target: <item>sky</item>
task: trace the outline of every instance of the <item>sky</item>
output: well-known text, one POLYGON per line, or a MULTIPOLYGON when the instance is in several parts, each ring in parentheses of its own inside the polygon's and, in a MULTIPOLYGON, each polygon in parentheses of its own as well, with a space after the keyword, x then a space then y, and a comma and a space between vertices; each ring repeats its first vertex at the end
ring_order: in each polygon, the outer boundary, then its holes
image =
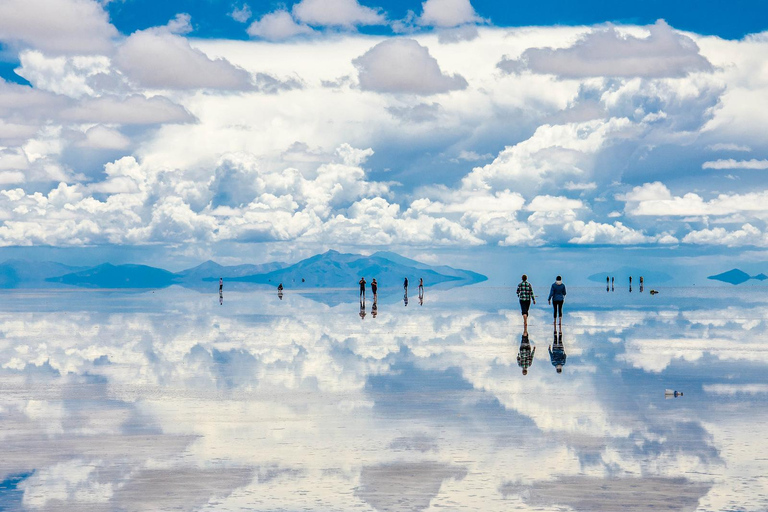
POLYGON ((462 0, 359 2, 355 0, 301 0, 297 2, 5 0, 0 7, 0 257, 159 261, 171 266, 213 258, 225 263, 293 260, 328 249, 371 252, 385 248, 434 260, 450 253, 455 260, 508 251, 559 249, 573 254, 597 248, 642 259, 647 253, 765 260, 768 212, 768 120, 768 9, 763 2, 649 2, 627 3, 544 1, 532 5, 462 0))

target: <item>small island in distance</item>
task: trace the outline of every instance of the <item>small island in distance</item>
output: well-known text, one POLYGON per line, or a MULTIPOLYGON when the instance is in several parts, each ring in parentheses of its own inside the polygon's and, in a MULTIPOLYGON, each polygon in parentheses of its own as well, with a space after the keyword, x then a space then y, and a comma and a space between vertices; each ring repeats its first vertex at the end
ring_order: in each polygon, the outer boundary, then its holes
POLYGON ((735 285, 741 284, 751 280, 765 281, 768 277, 763 272, 754 276, 751 276, 747 273, 739 269, 733 269, 716 275, 708 276, 708 279, 715 280, 735 285))
POLYGON ((292 264, 277 262, 255 265, 223 266, 212 261, 178 272, 171 272, 163 269, 145 265, 127 264, 115 265, 107 263, 91 267, 75 267, 52 262, 33 262, 21 260, 8 260, 0 265, 0 288, 41 288, 69 286, 97 289, 154 289, 177 285, 192 288, 208 288, 221 277, 227 282, 255 286, 277 286, 280 282, 287 288, 343 288, 356 287, 361 276, 369 282, 374 276, 382 289, 400 287, 406 277, 416 286, 420 277, 430 286, 439 285, 450 287, 469 285, 487 280, 486 276, 472 271, 443 266, 433 266, 389 252, 378 252, 368 256, 341 253, 331 250, 292 264))

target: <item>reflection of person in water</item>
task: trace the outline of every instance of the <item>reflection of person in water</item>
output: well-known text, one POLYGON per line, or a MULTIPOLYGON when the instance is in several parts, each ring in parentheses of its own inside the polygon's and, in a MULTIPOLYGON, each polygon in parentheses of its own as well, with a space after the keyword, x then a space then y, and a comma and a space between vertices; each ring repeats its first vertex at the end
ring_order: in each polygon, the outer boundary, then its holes
POLYGON ((554 336, 553 346, 548 347, 551 363, 556 369, 557 373, 562 373, 562 368, 566 363, 566 355, 562 340, 562 330, 559 334, 555 333, 554 336))
POLYGON ((361 318, 363 321, 366 315, 365 306, 365 304, 364 300, 361 300, 360 303, 360 310, 359 315, 361 318))
POLYGON ((407 306, 408 304, 408 300, 407 289, 406 292, 404 294, 404 299, 403 297, 404 302, 404 306, 407 306))
POLYGON ((364 302, 365 296, 365 288, 366 282, 363 276, 360 280, 359 282, 360 292, 360 296, 364 302))
POLYGON ((522 374, 527 376, 528 369, 532 364, 535 352, 535 347, 531 347, 528 335, 527 328, 525 328, 523 333, 519 350, 517 357, 518 366, 522 368, 522 374))
POLYGON ((377 289, 378 285, 376 280, 377 279, 373 278, 371 283, 371 287, 374 303, 377 301, 377 289))
POLYGON ((376 318, 378 311, 377 301, 374 297, 374 301, 372 305, 371 314, 373 318, 376 318))

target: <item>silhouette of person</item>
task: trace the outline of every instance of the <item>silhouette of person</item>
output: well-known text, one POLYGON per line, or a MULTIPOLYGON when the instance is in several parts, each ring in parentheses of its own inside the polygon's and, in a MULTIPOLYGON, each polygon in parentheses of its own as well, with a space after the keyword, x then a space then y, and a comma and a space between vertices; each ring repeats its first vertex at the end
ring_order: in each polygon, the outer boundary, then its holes
POLYGON ((562 330, 559 334, 555 333, 554 336, 553 345, 548 348, 551 363, 556 369, 557 373, 562 373, 562 368, 566 363, 566 355, 562 340, 562 330))
POLYGON ((521 338, 521 342, 517 358, 518 366, 522 368, 522 375, 528 375, 528 369, 532 364, 535 352, 535 347, 531 347, 528 335, 527 328, 525 328, 521 338))
POLYGON ((219 289, 220 295, 223 291, 223 278, 220 278, 219 285, 219 289))
POLYGON ((366 315, 365 307, 365 303, 364 300, 360 302, 360 310, 359 315, 361 318, 363 321, 366 315))
POLYGON ((359 282, 360 290, 360 296, 364 301, 365 297, 365 288, 366 282, 363 276, 360 280, 359 282))
POLYGON ((374 303, 376 303, 377 299, 377 289, 378 285, 376 280, 377 279, 373 278, 371 284, 371 288, 373 296, 374 303))
POLYGON ((405 292, 407 295, 408 284, 408 280, 407 276, 404 280, 404 284, 403 284, 405 292))
POLYGON ((643 276, 640 276, 639 280, 640 284, 640 288, 639 289, 640 293, 643 293, 644 289, 644 280, 643 276))
POLYGON ((529 309, 532 301, 534 305, 536 304, 534 293, 530 284, 527 279, 527 274, 522 274, 522 282, 518 284, 516 293, 519 299, 522 314, 524 321, 524 329, 527 330, 529 309))
POLYGON ((278 292, 282 292, 284 288, 283 287, 282 283, 280 283, 277 288, 278 292))
POLYGON ((419 281, 418 290, 419 298, 422 299, 423 299, 424 291, 423 278, 420 278, 419 281))
POLYGON ((611 277, 611 291, 615 291, 614 287, 614 283, 615 277, 611 277))
POLYGON ((607 292, 610 291, 610 279, 607 275, 606 280, 606 290, 607 292))
POLYGON ((548 304, 552 304, 554 308, 554 312, 553 327, 558 320, 561 326, 562 324, 562 313, 563 305, 566 294, 566 288, 562 281, 562 277, 558 275, 555 282, 551 286, 550 292, 548 298, 548 304))
POLYGON ((378 312, 378 308, 376 298, 374 298, 374 301, 372 305, 371 314, 373 318, 376 318, 378 312))

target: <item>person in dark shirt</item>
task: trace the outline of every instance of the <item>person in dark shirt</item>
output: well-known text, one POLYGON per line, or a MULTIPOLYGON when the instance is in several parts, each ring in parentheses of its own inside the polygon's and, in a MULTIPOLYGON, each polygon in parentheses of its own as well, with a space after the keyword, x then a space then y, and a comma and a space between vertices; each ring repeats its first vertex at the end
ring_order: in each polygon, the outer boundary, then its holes
POLYGON ((377 279, 373 278, 371 284, 371 288, 373 296, 374 304, 377 300, 377 289, 378 285, 376 280, 377 279))
POLYGON ((521 342, 517 358, 518 366, 522 368, 522 375, 528 375, 528 369, 532 364, 535 352, 535 347, 531 347, 528 335, 527 329, 524 329, 524 332, 521 338, 521 342))
POLYGON ((408 284, 408 280, 407 276, 404 280, 404 284, 403 284, 405 292, 407 295, 408 284))
POLYGON ((556 369, 557 373, 562 373, 562 368, 566 363, 566 355, 562 340, 562 331, 559 335, 555 332, 554 337, 553 346, 548 347, 551 363, 556 369))
POLYGON ((365 297, 365 288, 366 282, 363 276, 362 276, 359 282, 360 292, 360 296, 364 301, 365 297))
POLYGON ((553 327, 559 319, 560 326, 562 326, 562 312, 564 300, 566 293, 566 288, 562 281, 562 277, 558 275, 555 282, 551 286, 550 292, 548 298, 548 304, 552 304, 554 308, 554 312, 553 327))

